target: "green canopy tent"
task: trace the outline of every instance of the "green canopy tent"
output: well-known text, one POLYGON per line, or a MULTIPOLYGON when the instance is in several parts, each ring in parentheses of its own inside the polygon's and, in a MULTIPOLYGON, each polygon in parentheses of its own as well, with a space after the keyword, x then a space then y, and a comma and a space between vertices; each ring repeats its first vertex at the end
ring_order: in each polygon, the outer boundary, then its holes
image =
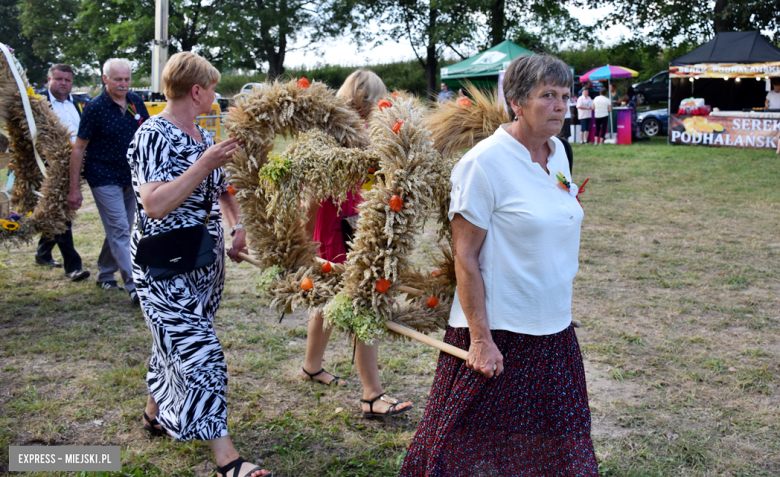
POLYGON ((510 41, 506 40, 501 43, 468 59, 441 69, 441 80, 453 91, 457 91, 464 81, 468 81, 477 86, 485 88, 495 87, 498 82, 498 73, 503 70, 514 58, 524 55, 532 55, 532 52, 510 41))

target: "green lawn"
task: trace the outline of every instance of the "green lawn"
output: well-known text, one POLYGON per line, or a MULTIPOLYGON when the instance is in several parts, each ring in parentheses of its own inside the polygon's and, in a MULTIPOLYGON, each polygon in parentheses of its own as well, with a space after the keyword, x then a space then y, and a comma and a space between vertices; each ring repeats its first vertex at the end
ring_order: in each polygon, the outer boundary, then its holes
MULTIPOLYGON (((628 147, 575 145, 575 183, 591 178, 582 200, 585 210, 578 277, 575 282, 574 314, 585 325, 577 332, 585 357, 596 451, 603 476, 780 476, 780 221, 779 160, 773 151, 666 146, 664 138, 628 147)), ((214 476, 213 460, 204 442, 150 441, 142 431, 140 418, 146 396, 144 378, 151 342, 139 310, 131 308, 125 294, 100 292, 92 280, 74 285, 62 279, 62 272, 46 270, 33 264, 34 246, 0 251, 0 438, 3 449, 10 445, 122 445, 124 475, 214 476)), ((261 272, 247 264, 229 264, 224 300, 215 324, 227 357, 230 380, 228 392, 230 431, 242 456, 273 470, 275 476, 339 475, 376 477, 396 474, 422 414, 433 377, 437 354, 420 344, 398 341, 381 344, 380 364, 383 381, 392 395, 414 401, 415 409, 405 418, 384 422, 364 421, 358 416, 359 383, 346 336, 334 334, 324 366, 347 378, 352 386, 334 390, 297 379, 305 348, 306 317, 299 313, 278 322, 278 315, 264 307, 254 291, 261 272)), ((77 246, 94 277, 103 231, 89 193, 74 229, 77 246)), ((433 234, 428 230, 420 240, 419 264, 424 267, 433 234)), ((0 471, 7 471, 8 453, 0 454, 0 471)))

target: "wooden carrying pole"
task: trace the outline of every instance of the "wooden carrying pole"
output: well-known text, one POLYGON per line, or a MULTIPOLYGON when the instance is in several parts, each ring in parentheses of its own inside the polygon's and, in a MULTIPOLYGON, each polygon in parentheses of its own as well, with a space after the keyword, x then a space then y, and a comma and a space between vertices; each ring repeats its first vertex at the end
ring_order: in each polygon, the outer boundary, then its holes
MULTIPOLYGON (((412 329, 392 321, 386 321, 387 328, 402 335, 428 345, 461 359, 466 360, 468 352, 464 350, 448 344, 412 329)), ((418 296, 422 293, 420 290, 402 285, 397 285, 392 288, 397 290, 414 296, 418 296)), ((262 269, 261 263, 247 254, 239 252, 238 257, 243 260, 256 266, 262 269)), ((580 326, 578 320, 571 320, 576 328, 580 326)), ((342 267, 342 264, 332 264, 333 267, 342 267)), ((318 258, 317 260, 321 262, 325 262, 325 260, 318 258)))
POLYGON ((387 328, 398 333, 415 340, 433 347, 465 361, 467 358, 467 351, 448 344, 407 327, 392 321, 386 321, 387 328))
MULTIPOLYGON (((400 334, 445 352, 466 361, 467 351, 461 349, 448 344, 407 327, 391 321, 386 321, 387 328, 400 334)), ((256 266, 262 268, 261 263, 247 254, 239 252, 238 257, 243 260, 256 266)), ((413 288, 400 285, 393 288, 417 296, 421 294, 421 291, 413 288)), ((341 264, 332 264, 333 267, 341 267, 341 264)), ((318 261, 325 261, 318 258, 318 261)))

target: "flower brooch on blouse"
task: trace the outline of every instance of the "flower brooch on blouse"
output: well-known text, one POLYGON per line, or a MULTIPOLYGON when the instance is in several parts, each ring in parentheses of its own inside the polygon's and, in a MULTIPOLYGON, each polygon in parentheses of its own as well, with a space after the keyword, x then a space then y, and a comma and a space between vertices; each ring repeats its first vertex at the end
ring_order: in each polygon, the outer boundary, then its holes
POLYGON ((571 196, 577 199, 578 203, 582 206, 579 198, 579 194, 585 192, 585 186, 589 180, 589 177, 583 182, 582 186, 578 188, 576 184, 568 181, 564 175, 560 171, 555 175, 558 180, 558 186, 566 190, 569 194, 571 196))

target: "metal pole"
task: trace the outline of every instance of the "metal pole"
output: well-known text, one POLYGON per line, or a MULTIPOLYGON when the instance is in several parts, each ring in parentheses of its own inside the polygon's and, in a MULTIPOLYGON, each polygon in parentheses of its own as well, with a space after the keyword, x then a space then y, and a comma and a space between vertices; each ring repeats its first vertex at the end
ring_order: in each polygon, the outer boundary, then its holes
POLYGON ((160 94, 162 91, 161 75, 168 58, 168 48, 169 44, 168 37, 168 0, 156 0, 155 5, 155 39, 153 43, 152 58, 152 65, 151 88, 152 93, 160 94))
POLYGON ((611 80, 612 79, 608 78, 608 96, 610 105, 609 118, 610 139, 613 139, 614 134, 613 133, 612 111, 610 110, 615 107, 613 105, 612 107, 611 86, 611 80))

